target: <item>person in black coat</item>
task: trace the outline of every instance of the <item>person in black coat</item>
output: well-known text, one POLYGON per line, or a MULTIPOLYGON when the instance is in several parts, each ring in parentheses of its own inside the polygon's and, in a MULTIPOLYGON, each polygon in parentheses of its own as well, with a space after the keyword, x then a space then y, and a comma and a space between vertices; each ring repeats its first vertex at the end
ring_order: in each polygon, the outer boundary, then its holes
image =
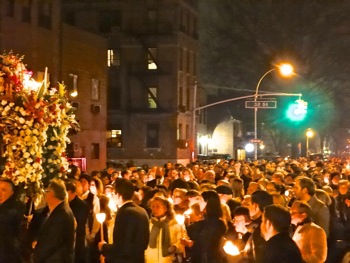
POLYGON ((33 244, 34 249, 33 258, 33 263, 73 263, 74 249, 75 225, 75 221, 73 213, 68 204, 67 200, 67 192, 63 181, 58 179, 53 179, 45 191, 45 199, 50 211, 47 219, 43 223, 40 229, 37 239, 33 244))
POLYGON ((76 229, 75 245, 74 252, 74 263, 81 263, 86 262, 86 258, 85 243, 86 232, 85 228, 89 214, 89 208, 87 204, 81 199, 77 196, 76 189, 76 182, 81 183, 78 181, 70 180, 65 183, 68 194, 69 205, 74 215, 77 224, 76 229))
POLYGON ((220 218, 223 214, 221 207, 220 200, 218 194, 212 190, 202 192, 202 196, 205 203, 204 215, 204 219, 194 223, 187 228, 188 234, 193 243, 191 250, 192 261, 190 262, 197 263, 207 263, 212 262, 219 263, 223 262, 224 258, 221 247, 222 243, 222 239, 227 230, 224 222, 220 218))
POLYGON ((102 253, 108 263, 145 263, 145 250, 147 249, 149 240, 149 218, 146 211, 132 202, 132 198, 134 193, 134 185, 128 180, 123 178, 115 180, 115 199, 119 208, 116 214, 113 235, 113 244, 106 244, 106 242, 100 242, 98 245, 99 249, 102 253))
POLYGON ((267 241, 262 254, 261 259, 258 263, 302 263, 303 261, 300 250, 296 244, 289 235, 289 231, 291 223, 291 217, 290 213, 287 208, 280 205, 270 205, 264 208, 264 212, 262 218, 261 228, 261 232, 265 240, 267 241))
POLYGON ((0 182, 0 263, 7 263, 9 262, 14 263, 21 262, 20 253, 20 229, 24 211, 24 205, 16 200, 14 193, 14 185, 11 180, 5 179, 1 179, 0 182))

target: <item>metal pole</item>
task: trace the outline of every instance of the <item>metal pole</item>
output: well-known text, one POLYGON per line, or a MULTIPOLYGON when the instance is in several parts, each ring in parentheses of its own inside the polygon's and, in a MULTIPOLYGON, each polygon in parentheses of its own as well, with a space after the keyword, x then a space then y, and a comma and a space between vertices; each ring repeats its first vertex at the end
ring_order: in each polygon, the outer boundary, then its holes
MULTIPOLYGON (((257 160, 258 158, 258 147, 257 138, 258 140, 257 133, 257 125, 258 127, 257 120, 257 113, 258 109, 256 106, 254 109, 254 159, 257 160)), ((262 76, 259 80, 257 84, 254 98, 254 102, 256 102, 257 101, 258 93, 260 85, 260 84, 265 77, 267 75, 271 72, 275 70, 277 68, 272 68, 274 69, 271 69, 264 74, 262 76)))
POLYGON ((309 138, 310 137, 306 136, 306 157, 309 158, 309 138))
POLYGON ((197 98, 196 100, 197 94, 197 83, 194 84, 193 97, 193 101, 192 118, 192 131, 191 138, 192 136, 191 154, 191 161, 193 161, 195 160, 196 144, 196 108, 197 98))

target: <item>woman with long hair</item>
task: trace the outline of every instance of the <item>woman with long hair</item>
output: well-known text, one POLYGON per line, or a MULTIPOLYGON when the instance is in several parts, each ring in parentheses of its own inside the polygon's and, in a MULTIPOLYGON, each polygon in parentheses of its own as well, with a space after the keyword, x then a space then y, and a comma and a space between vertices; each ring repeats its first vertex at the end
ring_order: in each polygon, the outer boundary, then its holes
POLYGON ((226 232, 226 226, 224 222, 220 219, 223 215, 219 197, 217 193, 213 190, 209 190, 202 193, 203 200, 200 204, 202 210, 204 214, 204 219, 200 221, 194 223, 188 227, 188 233, 190 238, 193 242, 193 246, 191 249, 192 263, 210 263, 212 262, 219 263, 223 262, 223 257, 221 245, 222 245, 222 238, 226 232))

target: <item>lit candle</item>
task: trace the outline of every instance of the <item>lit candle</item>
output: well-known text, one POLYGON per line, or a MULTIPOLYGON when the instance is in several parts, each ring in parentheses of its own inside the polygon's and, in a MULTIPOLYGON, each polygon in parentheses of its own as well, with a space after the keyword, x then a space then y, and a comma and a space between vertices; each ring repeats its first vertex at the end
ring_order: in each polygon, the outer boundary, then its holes
POLYGON ((232 241, 226 241, 223 247, 224 250, 226 254, 233 256, 236 256, 240 254, 240 252, 237 246, 234 245, 232 241))
POLYGON ((106 214, 104 213, 97 213, 96 216, 97 220, 101 225, 100 234, 101 232, 101 242, 105 241, 104 240, 103 229, 103 222, 104 222, 106 218, 106 214))
POLYGON ((45 88, 47 85, 47 79, 48 69, 49 68, 45 67, 44 81, 45 88))
MULTIPOLYGON (((177 214, 175 217, 175 219, 177 222, 181 227, 181 239, 183 239, 183 229, 185 220, 185 216, 180 214, 177 214)), ((185 246, 183 246, 183 257, 186 258, 186 255, 185 246)))

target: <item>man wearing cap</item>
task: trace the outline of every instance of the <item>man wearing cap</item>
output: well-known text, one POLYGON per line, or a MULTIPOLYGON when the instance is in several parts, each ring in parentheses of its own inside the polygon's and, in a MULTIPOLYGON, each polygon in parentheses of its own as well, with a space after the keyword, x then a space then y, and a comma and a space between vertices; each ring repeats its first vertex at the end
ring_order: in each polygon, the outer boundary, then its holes
MULTIPOLYGON (((232 199, 233 197, 233 192, 230 186, 226 185, 219 185, 215 189, 219 196, 221 202, 221 206, 223 211, 223 219, 227 221, 228 222, 230 222, 232 219, 230 207, 227 205, 227 201, 232 199)), ((228 225, 231 227, 231 224, 228 225)))
POLYGON ((226 204, 228 200, 229 200, 233 198, 233 192, 231 187, 227 185, 220 185, 215 188, 217 189, 215 189, 218 194, 220 198, 221 203, 222 203, 226 204))

